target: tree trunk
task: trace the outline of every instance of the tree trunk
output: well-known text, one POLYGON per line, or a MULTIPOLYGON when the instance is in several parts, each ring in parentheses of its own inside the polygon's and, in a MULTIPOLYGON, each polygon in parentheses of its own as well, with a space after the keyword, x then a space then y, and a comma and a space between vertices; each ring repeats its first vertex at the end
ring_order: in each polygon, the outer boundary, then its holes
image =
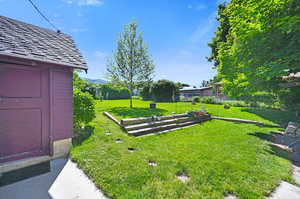
POLYGON ((133 89, 131 87, 130 90, 130 108, 133 108, 132 97, 133 93, 133 89))

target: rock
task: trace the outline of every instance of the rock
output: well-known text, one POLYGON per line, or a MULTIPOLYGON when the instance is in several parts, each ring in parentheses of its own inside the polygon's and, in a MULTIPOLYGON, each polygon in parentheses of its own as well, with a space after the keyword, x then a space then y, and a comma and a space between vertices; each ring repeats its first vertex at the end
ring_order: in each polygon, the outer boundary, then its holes
POLYGON ((296 135, 296 131, 298 130, 299 126, 297 123, 293 122, 289 122, 287 127, 285 131, 285 134, 296 135))
POLYGON ((296 136, 300 136, 300 127, 298 127, 295 133, 296 136))

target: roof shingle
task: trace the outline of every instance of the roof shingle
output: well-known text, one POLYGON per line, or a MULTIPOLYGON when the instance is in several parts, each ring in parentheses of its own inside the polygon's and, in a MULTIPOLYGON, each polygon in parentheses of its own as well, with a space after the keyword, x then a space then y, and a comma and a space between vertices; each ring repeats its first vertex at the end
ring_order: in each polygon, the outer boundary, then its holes
POLYGON ((43 61, 65 65, 78 68, 87 69, 87 65, 80 52, 77 48, 72 38, 68 35, 63 33, 59 33, 54 31, 29 24, 12 19, 0 15, 0 54, 16 56, 20 56, 28 59, 35 60, 43 61))

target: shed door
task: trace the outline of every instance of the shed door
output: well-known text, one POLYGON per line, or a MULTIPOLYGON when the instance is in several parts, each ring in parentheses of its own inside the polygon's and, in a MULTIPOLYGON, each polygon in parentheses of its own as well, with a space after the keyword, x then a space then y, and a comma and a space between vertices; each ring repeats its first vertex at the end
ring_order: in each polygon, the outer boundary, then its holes
POLYGON ((1 64, 0 67, 0 162, 4 162, 29 157, 47 154, 49 154, 49 71, 46 69, 34 68, 16 65, 5 65, 1 64))

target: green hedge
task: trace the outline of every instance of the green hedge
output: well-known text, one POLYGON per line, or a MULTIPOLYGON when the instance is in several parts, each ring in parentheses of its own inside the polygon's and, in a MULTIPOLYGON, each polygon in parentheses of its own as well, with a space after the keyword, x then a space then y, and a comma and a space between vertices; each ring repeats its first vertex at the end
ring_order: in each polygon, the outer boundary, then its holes
POLYGON ((130 97, 130 93, 129 89, 122 87, 110 84, 104 84, 100 86, 100 91, 102 98, 107 100, 124 99, 129 99, 130 97))
POLYGON ((74 111, 74 127, 77 132, 81 127, 86 125, 95 118, 95 109, 94 100, 92 96, 87 92, 82 92, 81 90, 77 89, 74 90, 73 98, 74 102, 73 101, 74 111))

